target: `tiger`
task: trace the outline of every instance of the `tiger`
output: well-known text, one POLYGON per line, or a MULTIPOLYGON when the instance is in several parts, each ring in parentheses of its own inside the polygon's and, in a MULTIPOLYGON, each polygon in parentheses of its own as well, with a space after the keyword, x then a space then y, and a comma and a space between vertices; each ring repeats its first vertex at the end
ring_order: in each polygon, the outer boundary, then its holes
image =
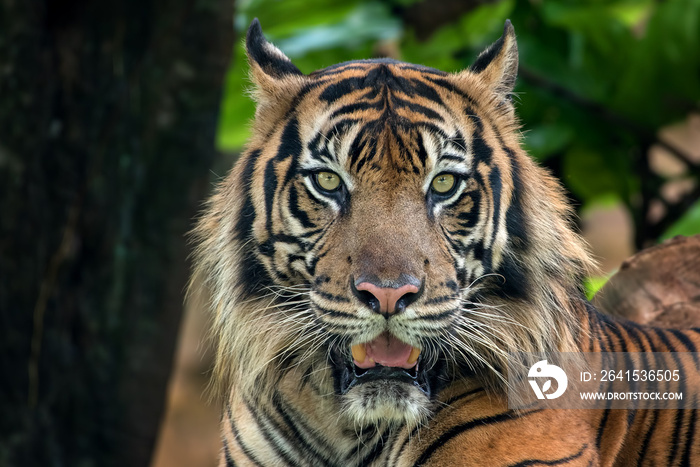
POLYGON ((264 36, 257 18, 247 30, 245 42, 256 108, 251 136, 244 152, 207 202, 192 232, 196 243, 192 284, 202 283, 209 293, 216 353, 213 384, 224 400, 220 465, 369 466, 700 465, 700 441, 697 410, 602 410, 509 409, 504 380, 509 348, 525 352, 695 351, 700 344, 700 331, 651 328, 602 315, 587 301, 581 283, 597 266, 574 225, 574 212, 560 183, 525 152, 512 96, 519 64, 514 26, 507 20, 501 37, 478 56, 469 68, 453 73, 390 59, 346 61, 305 75, 264 36))

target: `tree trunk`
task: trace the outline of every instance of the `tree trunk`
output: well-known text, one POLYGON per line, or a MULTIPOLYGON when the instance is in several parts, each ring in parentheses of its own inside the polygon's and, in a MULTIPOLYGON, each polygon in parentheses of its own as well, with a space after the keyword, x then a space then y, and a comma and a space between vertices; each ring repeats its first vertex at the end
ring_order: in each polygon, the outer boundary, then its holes
POLYGON ((113 2, 24 0, 0 0, 0 323, 0 407, 0 465, 21 466, 139 466, 148 465, 163 408, 188 271, 185 234, 209 186, 209 168, 215 155, 214 142, 222 84, 234 44, 232 0, 126 0, 113 2))
POLYGON ((700 326, 700 234, 692 237, 676 237, 661 244, 644 250, 624 261, 618 271, 595 296, 594 303, 602 311, 608 314, 629 319, 638 323, 670 328, 683 329, 700 326))

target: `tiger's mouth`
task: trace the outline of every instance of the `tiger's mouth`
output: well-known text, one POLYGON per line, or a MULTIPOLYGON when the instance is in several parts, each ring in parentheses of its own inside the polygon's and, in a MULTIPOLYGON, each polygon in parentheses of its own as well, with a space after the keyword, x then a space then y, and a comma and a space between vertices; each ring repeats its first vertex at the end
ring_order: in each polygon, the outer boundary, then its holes
POLYGON ((337 379, 339 392, 344 395, 354 388, 367 383, 386 383, 407 384, 420 390, 428 399, 433 393, 430 382, 430 374, 421 365, 421 350, 401 341, 389 332, 384 332, 372 341, 351 346, 351 357, 345 360, 337 379))

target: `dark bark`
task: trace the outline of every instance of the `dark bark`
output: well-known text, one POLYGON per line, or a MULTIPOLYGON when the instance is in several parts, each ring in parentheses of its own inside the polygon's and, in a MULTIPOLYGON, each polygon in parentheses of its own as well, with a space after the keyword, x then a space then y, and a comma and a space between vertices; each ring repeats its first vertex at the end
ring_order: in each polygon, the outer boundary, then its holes
POLYGON ((0 465, 88 466, 93 465, 143 466, 149 463, 163 408, 187 276, 185 233, 209 186, 209 167, 215 155, 214 141, 222 83, 234 43, 231 0, 126 0, 117 2, 0 0, 0 357, 2 364, 0 383, 0 465))

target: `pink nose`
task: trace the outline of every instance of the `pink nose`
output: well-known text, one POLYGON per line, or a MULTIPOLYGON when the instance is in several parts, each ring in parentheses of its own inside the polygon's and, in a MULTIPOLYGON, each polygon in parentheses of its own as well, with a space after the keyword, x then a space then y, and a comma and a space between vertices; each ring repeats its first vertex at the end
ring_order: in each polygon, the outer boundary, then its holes
POLYGON ((362 282, 356 286, 356 290, 368 292, 379 302, 379 310, 374 310, 384 315, 390 315, 400 311, 407 305, 404 303, 397 308, 397 302, 403 297, 408 294, 415 294, 419 292, 419 288, 411 284, 407 284, 397 288, 381 288, 369 282, 362 282))

